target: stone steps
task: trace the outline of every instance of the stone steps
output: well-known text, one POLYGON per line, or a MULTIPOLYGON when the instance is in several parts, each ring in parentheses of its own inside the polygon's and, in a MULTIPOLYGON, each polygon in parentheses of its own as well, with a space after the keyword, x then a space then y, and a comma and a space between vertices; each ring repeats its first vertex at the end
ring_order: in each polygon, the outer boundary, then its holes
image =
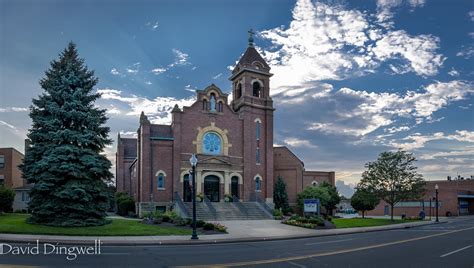
MULTIPOLYGON (((257 203, 253 202, 241 202, 240 204, 244 211, 241 210, 237 204, 230 202, 214 202, 210 204, 215 208, 216 214, 216 218, 206 204, 202 202, 198 202, 196 205, 196 215, 198 219, 205 220, 251 220, 272 219, 265 211, 263 211, 257 203)), ((185 205, 188 215, 192 215, 192 202, 186 202, 185 205)))

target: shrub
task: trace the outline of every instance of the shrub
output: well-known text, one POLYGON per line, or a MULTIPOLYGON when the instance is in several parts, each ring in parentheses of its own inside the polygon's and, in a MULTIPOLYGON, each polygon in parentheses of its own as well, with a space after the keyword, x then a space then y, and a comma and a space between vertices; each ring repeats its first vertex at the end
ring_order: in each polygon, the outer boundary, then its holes
POLYGON ((13 210, 12 207, 15 195, 15 192, 11 189, 4 186, 0 186, 0 213, 3 212, 10 212, 13 210))
POLYGON ((206 223, 203 225, 203 229, 206 230, 214 230, 214 224, 210 223, 206 223))
POLYGON ((227 233, 227 227, 221 224, 217 223, 215 223, 214 226, 214 230, 225 233, 227 233))
POLYGON ((163 222, 170 222, 171 220, 171 219, 169 215, 163 214, 162 219, 163 222))
POLYGON ((199 228, 203 227, 205 225, 205 221, 201 220, 197 220, 196 223, 196 227, 199 228))
POLYGON ((114 196, 116 197, 117 207, 117 214, 121 215, 122 216, 127 216, 131 214, 131 213, 135 214, 135 203, 133 199, 125 193, 119 192, 114 196))
POLYGON ((187 218, 186 221, 186 225, 188 225, 192 226, 192 219, 191 218, 187 218))
POLYGON ((280 217, 282 216, 282 212, 278 209, 274 209, 273 212, 273 216, 277 217, 281 216, 280 217))
POLYGON ((178 226, 185 226, 186 224, 186 220, 181 217, 177 216, 173 218, 173 223, 178 226))

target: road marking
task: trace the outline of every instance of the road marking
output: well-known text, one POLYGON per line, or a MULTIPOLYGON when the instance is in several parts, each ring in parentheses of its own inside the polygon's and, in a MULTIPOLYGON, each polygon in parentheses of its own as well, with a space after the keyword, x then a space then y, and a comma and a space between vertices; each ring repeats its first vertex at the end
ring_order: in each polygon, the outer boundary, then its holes
POLYGON ((466 249, 473 247, 473 245, 471 245, 455 250, 442 255, 439 257, 443 258, 447 256, 451 255, 466 249))
POLYGON ((306 245, 314 245, 321 244, 334 243, 348 241, 353 240, 355 239, 344 239, 343 240, 339 240, 327 241, 319 242, 309 243, 304 244, 306 245))
POLYGON ((287 263, 291 264, 298 267, 305 268, 306 268, 306 266, 298 264, 294 262, 288 261, 287 263))
POLYGON ((357 248, 345 249, 336 251, 326 252, 300 256, 283 258, 262 260, 254 261, 231 263, 215 264, 204 265, 186 266, 177 266, 180 267, 227 267, 246 266, 253 265, 270 264, 282 262, 287 262, 297 260, 307 259, 315 257, 319 257, 335 255, 365 250, 406 243, 445 235, 474 229, 474 227, 467 228, 446 232, 408 239, 367 246, 357 248))

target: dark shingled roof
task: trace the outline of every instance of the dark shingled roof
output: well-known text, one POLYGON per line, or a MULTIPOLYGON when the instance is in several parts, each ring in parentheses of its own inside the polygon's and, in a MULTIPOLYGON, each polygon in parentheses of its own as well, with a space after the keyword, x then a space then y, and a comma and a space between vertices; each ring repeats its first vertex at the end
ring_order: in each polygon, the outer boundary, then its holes
POLYGON ((170 125, 151 125, 150 134, 151 137, 160 138, 173 138, 172 129, 170 125))
POLYGON ((241 58, 238 63, 238 65, 245 66, 249 66, 255 61, 262 63, 265 68, 270 69, 269 65, 268 65, 255 48, 251 46, 249 46, 242 57, 241 58))
POLYGON ((137 157, 137 139, 133 138, 121 138, 121 143, 123 144, 124 148, 124 157, 137 157))

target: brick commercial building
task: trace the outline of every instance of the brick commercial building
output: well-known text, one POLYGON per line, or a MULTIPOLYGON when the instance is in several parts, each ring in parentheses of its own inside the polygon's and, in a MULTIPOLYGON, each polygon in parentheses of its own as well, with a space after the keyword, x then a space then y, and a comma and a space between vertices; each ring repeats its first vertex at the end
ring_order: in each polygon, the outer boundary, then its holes
MULTIPOLYGON (((474 215, 474 180, 446 180, 444 181, 428 181, 425 187, 425 191, 423 196, 420 200, 416 200, 401 202, 395 205, 394 210, 394 216, 401 216, 403 213, 407 216, 418 216, 420 211, 424 211, 427 217, 435 215, 435 184, 439 187, 438 193, 439 203, 439 216, 451 216, 474 215)), ((390 215, 390 206, 383 201, 382 200, 375 209, 367 212, 367 215, 377 216, 390 215)))
POLYGON ((18 166, 23 162, 24 155, 16 149, 12 148, 0 148, 0 184, 13 189, 15 192, 15 197, 13 205, 13 210, 19 210, 28 208, 29 196, 29 192, 31 188, 22 177, 22 173, 18 166))
POLYGON ((305 186, 327 181, 334 185, 335 172, 327 172, 305 171, 303 162, 286 147, 273 147, 273 125, 275 109, 270 94, 270 68, 253 46, 253 40, 249 37, 249 46, 231 74, 233 100, 229 103, 227 94, 213 84, 202 90, 197 90, 196 102, 189 107, 175 107, 172 111, 172 123, 168 125, 157 125, 150 122, 145 114, 141 114, 137 138, 124 138, 119 135, 116 158, 116 184, 118 192, 127 192, 135 199, 139 213, 159 209, 169 208, 177 198, 185 202, 191 201, 190 180, 189 172, 191 168, 189 161, 192 153, 196 153, 199 161, 197 167, 197 193, 202 194, 212 202, 222 202, 226 196, 234 196, 244 202, 264 202, 271 206, 273 202, 273 186, 277 177, 281 176, 287 183, 290 204, 296 204, 296 196, 305 186))

